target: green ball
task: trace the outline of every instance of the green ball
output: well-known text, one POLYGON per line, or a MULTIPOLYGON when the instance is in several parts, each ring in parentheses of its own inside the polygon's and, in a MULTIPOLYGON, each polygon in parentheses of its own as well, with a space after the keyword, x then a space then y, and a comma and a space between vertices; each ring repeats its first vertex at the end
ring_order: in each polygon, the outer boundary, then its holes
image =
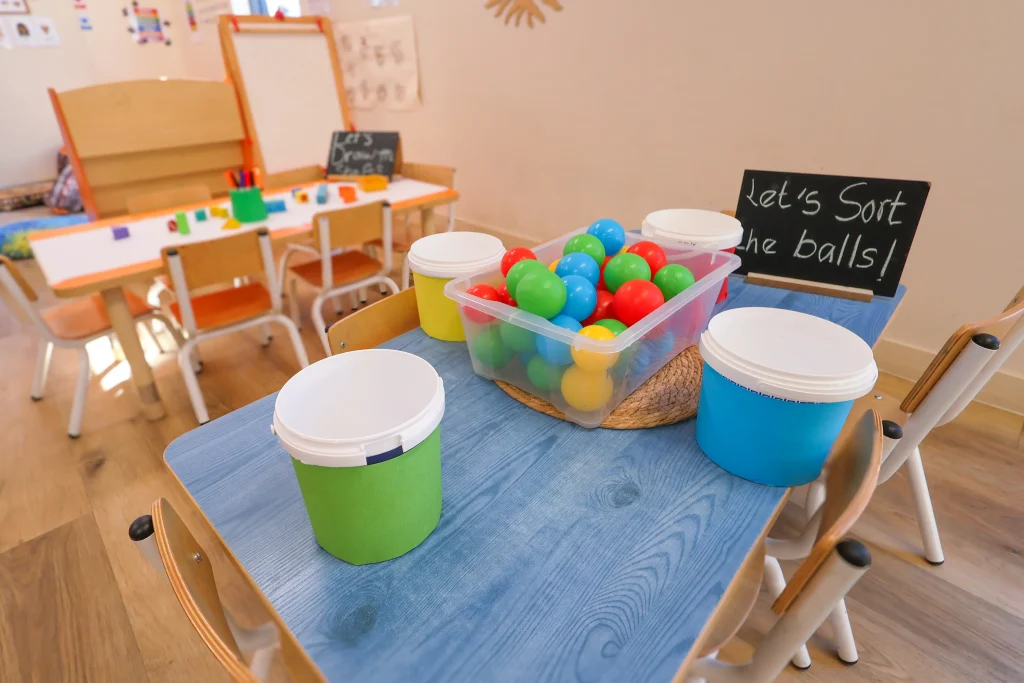
POLYGON ((484 365, 494 368, 501 368, 507 364, 514 354, 503 343, 498 326, 488 326, 479 332, 473 340, 473 350, 475 358, 484 365))
POLYGON ((536 355, 530 359, 527 365, 527 376, 533 385, 542 391, 551 391, 560 387, 561 378, 567 366, 556 366, 549 363, 540 355, 536 355))
POLYGON ((515 297, 519 308, 547 319, 552 318, 559 314, 565 305, 567 294, 566 286, 560 277, 543 266, 541 269, 527 273, 518 284, 515 297))
POLYGON ((594 324, 600 326, 607 328, 617 336, 628 329, 628 326, 618 320, 609 318, 596 321, 594 324))
POLYGON ((606 255, 605 248, 602 242, 597 237, 585 233, 574 236, 568 240, 563 249, 563 255, 576 252, 584 253, 592 257, 598 265, 603 263, 606 255))
POLYGON ((615 293, 621 285, 633 280, 651 280, 651 271, 647 261, 637 254, 627 252, 616 255, 605 265, 604 276, 605 284, 610 292, 615 293))
POLYGON ((659 269, 653 279, 654 284, 660 289, 666 302, 667 301, 694 284, 695 280, 694 276, 690 270, 684 266, 676 264, 668 264, 659 269))
POLYGON ((513 323, 502 321, 499 325, 500 336, 506 347, 517 352, 528 352, 535 351, 536 344, 535 333, 530 330, 519 326, 513 323))
POLYGON ((506 276, 506 286, 510 296, 517 300, 516 293, 518 284, 527 273, 541 270, 549 272, 546 266, 539 261, 532 259, 527 259, 517 263, 510 268, 506 276))

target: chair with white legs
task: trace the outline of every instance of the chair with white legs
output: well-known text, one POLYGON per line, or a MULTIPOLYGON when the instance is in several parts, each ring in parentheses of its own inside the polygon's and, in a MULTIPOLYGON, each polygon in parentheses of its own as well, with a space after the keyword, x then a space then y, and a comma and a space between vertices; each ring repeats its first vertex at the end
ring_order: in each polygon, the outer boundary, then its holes
POLYGON ((291 680, 322 680, 314 665, 281 635, 275 622, 270 620, 254 628, 240 627, 225 609, 218 590, 210 558, 166 499, 161 498, 153 503, 151 514, 136 518, 129 528, 129 536, 154 567, 166 577, 183 610, 203 641, 231 679, 241 683, 268 680, 277 654, 281 651, 283 664, 291 680))
POLYGON ((280 313, 280 288, 275 276, 269 233, 265 227, 231 236, 167 247, 162 252, 165 267, 170 275, 176 298, 169 308, 189 336, 179 352, 178 359, 195 414, 200 424, 208 423, 209 417, 196 375, 197 364, 193 354, 199 341, 257 326, 261 327, 264 347, 272 340, 269 323, 277 322, 286 328, 301 368, 308 366, 308 358, 297 328, 291 320, 280 313), (266 284, 254 280, 244 285, 195 296, 193 290, 250 276, 263 277, 266 284))
POLYGON ((326 299, 353 292, 372 285, 387 286, 394 294, 399 291, 398 285, 389 277, 392 265, 391 236, 391 210, 387 201, 316 214, 312 223, 319 254, 318 259, 291 267, 290 291, 289 295, 292 319, 297 321, 298 314, 296 283, 300 278, 316 289, 317 294, 312 305, 311 315, 326 354, 330 354, 322 308, 326 299), (383 262, 378 261, 359 250, 364 243, 378 237, 383 239, 383 262))
MULTIPOLYGON (((770 590, 773 558, 757 547, 749 556, 737 579, 722 599, 723 608, 716 612, 706 631, 707 635, 699 645, 698 659, 676 677, 688 681, 714 683, 766 683, 774 680, 839 603, 870 566, 870 553, 856 540, 843 540, 868 504, 877 482, 883 447, 881 419, 875 411, 866 411, 849 435, 835 449, 827 464, 826 500, 816 516, 817 521, 806 557, 781 591, 773 590, 773 611, 780 616, 749 661, 743 664, 727 664, 716 659, 717 652, 739 631, 756 600, 762 574, 767 571, 770 590)), ((772 543, 769 538, 763 548, 772 553, 772 543)))
MULTIPOLYGON (((79 369, 69 422, 68 433, 71 438, 79 438, 87 389, 90 376, 90 365, 86 345, 93 340, 112 335, 113 331, 103 301, 99 294, 69 302, 44 311, 37 310, 33 304, 39 298, 15 264, 5 256, 0 255, 0 281, 8 294, 40 333, 40 337, 31 396, 34 401, 41 400, 54 346, 75 349, 78 354, 79 369)), ((181 346, 183 342, 177 329, 170 321, 132 292, 124 291, 131 315, 142 326, 148 326, 155 320, 160 320, 181 346)), ((151 327, 144 327, 149 333, 156 339, 151 327)))

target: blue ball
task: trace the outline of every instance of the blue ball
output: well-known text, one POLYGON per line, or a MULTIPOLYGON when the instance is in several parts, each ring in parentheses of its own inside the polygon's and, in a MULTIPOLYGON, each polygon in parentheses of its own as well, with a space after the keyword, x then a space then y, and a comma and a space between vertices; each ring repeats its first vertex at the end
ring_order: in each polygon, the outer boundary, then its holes
MULTIPOLYGON (((553 365, 569 365, 572 361, 570 345, 547 337, 542 334, 536 334, 537 348, 540 355, 549 363, 553 365)), ((566 315, 561 314, 549 320, 552 324, 569 330, 573 332, 579 332, 582 328, 580 322, 566 315)))
POLYGON ((568 275, 561 278, 566 287, 567 293, 566 302, 560 314, 565 315, 578 321, 582 321, 589 317, 594 312, 597 302, 597 291, 595 286, 586 278, 579 275, 568 275))
POLYGON ((587 233, 596 237, 601 241, 605 248, 607 256, 614 256, 620 252, 625 244, 626 235, 623 226, 618 222, 613 219, 604 218, 596 221, 588 228, 587 233))
POLYGON ((559 260, 555 270, 556 275, 562 278, 573 275, 581 276, 587 280, 596 287, 600 278, 600 268, 596 261, 588 254, 581 252, 573 252, 563 256, 559 260))

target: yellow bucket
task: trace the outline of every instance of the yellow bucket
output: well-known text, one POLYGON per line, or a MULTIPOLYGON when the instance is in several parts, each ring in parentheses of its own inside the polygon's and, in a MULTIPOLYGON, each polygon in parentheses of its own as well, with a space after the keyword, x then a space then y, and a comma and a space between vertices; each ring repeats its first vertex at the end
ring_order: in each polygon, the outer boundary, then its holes
POLYGON ((505 250, 501 241, 494 236, 470 232, 447 232, 424 237, 413 243, 407 256, 414 282, 421 327, 428 336, 445 341, 465 341, 465 335, 456 303, 444 295, 444 287, 450 280, 493 269, 499 266, 505 250))

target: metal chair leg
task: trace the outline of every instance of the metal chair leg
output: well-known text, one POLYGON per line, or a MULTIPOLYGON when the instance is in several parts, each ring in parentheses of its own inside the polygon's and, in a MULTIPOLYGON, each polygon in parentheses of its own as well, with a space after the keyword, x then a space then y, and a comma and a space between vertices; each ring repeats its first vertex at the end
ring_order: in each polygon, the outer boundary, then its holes
POLYGON ((40 339, 38 346, 37 358, 31 394, 31 398, 35 401, 41 400, 49 370, 53 348, 53 344, 47 340, 40 339))
POLYGON ((86 396, 90 374, 90 370, 88 354, 85 347, 77 348, 79 360, 79 370, 73 399, 68 431, 69 437, 74 439, 80 436, 86 396))

